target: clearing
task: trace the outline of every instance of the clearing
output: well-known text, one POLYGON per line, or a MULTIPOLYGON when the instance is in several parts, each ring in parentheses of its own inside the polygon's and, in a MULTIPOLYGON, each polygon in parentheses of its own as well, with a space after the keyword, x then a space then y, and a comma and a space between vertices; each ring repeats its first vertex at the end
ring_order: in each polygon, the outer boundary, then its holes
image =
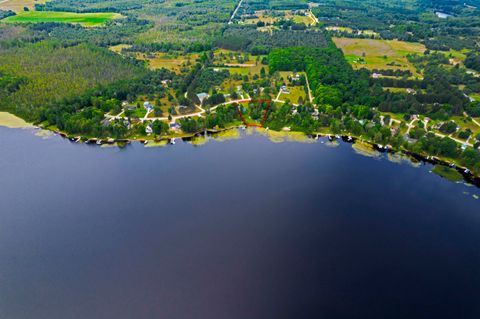
POLYGON ((407 61, 406 55, 414 53, 420 54, 427 50, 423 44, 406 42, 395 40, 356 39, 352 38, 332 38, 336 45, 343 51, 348 62, 352 64, 354 68, 358 69, 362 68, 371 69, 391 69, 410 70, 415 75, 419 76, 415 68, 411 63, 407 61))
POLYGON ((147 61, 149 68, 153 69, 157 69, 164 68, 178 73, 182 71, 182 69, 186 68, 190 69, 195 63, 199 56, 198 54, 186 54, 188 55, 178 54, 156 53, 152 55, 141 53, 137 53, 136 57, 137 59, 147 61))

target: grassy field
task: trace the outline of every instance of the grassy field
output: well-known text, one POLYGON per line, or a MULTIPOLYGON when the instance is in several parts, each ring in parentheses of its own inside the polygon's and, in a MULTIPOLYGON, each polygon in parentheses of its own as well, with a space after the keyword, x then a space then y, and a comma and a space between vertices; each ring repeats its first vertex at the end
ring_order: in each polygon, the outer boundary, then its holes
POLYGON ((407 61, 406 55, 412 53, 423 53, 426 49, 424 45, 419 43, 412 43, 394 40, 353 39, 351 38, 333 38, 335 43, 344 53, 348 62, 352 64, 354 68, 381 69, 394 69, 409 70, 415 75, 419 76, 412 64, 407 61), (366 63, 359 63, 360 58, 364 59, 366 63))
POLYGON ((303 86, 291 86, 293 87, 288 87, 290 94, 281 93, 283 94, 281 94, 279 99, 285 101, 289 99, 291 103, 296 104, 297 104, 300 97, 304 100, 308 99, 307 98, 305 92, 305 90, 303 86))
POLYGON ((124 48, 127 49, 131 47, 132 47, 132 45, 126 44, 117 44, 119 45, 111 46, 108 48, 113 52, 120 54, 124 48))
POLYGON ((337 31, 342 32, 353 33, 353 31, 352 29, 347 27, 333 26, 327 26, 325 29, 328 31, 337 31))
POLYGON ((28 9, 33 9, 35 4, 41 4, 45 3, 45 0, 0 0, 0 10, 4 10, 6 11, 10 10, 16 12, 23 12, 25 7, 30 8, 28 9))
POLYGON ((470 94, 470 96, 474 99, 476 100, 474 101, 480 101, 480 94, 470 94))
POLYGON ((15 16, 11 16, 3 20, 4 22, 11 23, 35 23, 46 22, 69 23, 75 23, 90 27, 99 26, 104 24, 109 20, 121 18, 122 16, 116 13, 80 13, 64 12, 42 11, 28 11, 26 12, 21 12, 15 16))
POLYGON ((143 60, 148 62, 149 68, 154 69, 166 68, 167 69, 175 72, 179 72, 184 67, 188 67, 188 65, 193 66, 198 58, 199 58, 199 54, 178 55, 174 55, 161 53, 157 53, 153 58, 141 53, 137 53, 137 59, 143 60))

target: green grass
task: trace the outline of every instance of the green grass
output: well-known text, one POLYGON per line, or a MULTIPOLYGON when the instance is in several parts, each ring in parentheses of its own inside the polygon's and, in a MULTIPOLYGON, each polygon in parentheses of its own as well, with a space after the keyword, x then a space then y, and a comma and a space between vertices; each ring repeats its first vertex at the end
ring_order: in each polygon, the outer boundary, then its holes
POLYGON ((454 169, 449 168, 449 167, 438 165, 436 165, 432 170, 432 172, 440 176, 449 180, 450 181, 455 182, 463 180, 463 176, 458 172, 454 169))
POLYGON ((346 60, 356 69, 362 68, 373 69, 393 69, 410 70, 415 76, 419 76, 414 66, 406 59, 406 55, 410 53, 423 53, 426 49, 424 44, 399 41, 395 40, 362 39, 342 38, 332 38, 336 46, 343 50, 346 60), (360 58, 364 59, 365 63, 357 63, 360 58), (393 63, 396 65, 388 65, 393 63))
POLYGON ((34 23, 47 22, 70 23, 75 23, 87 26, 97 26, 105 24, 109 20, 120 18, 122 15, 115 13, 80 13, 64 12, 42 11, 29 11, 27 12, 23 12, 5 19, 2 21, 9 23, 34 23))

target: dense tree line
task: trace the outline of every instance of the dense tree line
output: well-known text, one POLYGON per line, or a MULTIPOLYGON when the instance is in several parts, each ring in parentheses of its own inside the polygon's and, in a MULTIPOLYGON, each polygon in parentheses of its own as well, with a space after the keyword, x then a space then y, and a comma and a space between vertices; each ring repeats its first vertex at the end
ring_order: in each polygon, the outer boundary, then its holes
POLYGON ((275 48, 284 48, 296 46, 311 47, 326 47, 329 43, 323 32, 317 31, 297 31, 275 30, 271 33, 257 31, 255 27, 243 27, 233 26, 228 28, 224 31, 222 36, 215 41, 216 46, 226 49, 248 51, 255 55, 262 54, 266 54, 275 48))
POLYGON ((269 66, 271 74, 277 71, 306 71, 309 79, 311 88, 314 93, 316 102, 321 104, 328 103, 337 106, 344 102, 373 106, 377 104, 381 87, 374 87, 370 88, 370 79, 369 72, 365 70, 356 72, 352 68, 345 60, 341 51, 331 45, 329 48, 313 48, 295 47, 283 49, 276 49, 271 52, 269 56, 269 66))
POLYGON ((468 68, 470 68, 477 71, 480 71, 480 53, 476 52, 470 52, 467 56, 465 60, 465 66, 468 68))
POLYGON ((124 79, 131 79, 139 77, 144 71, 143 67, 129 63, 119 56, 107 50, 85 44, 64 48, 59 43, 51 42, 41 42, 34 44, 30 44, 19 47, 0 49, 0 71, 11 76, 24 79, 22 84, 12 93, 0 100, 0 107, 11 111, 28 119, 36 120, 39 108, 47 106, 53 102, 69 96, 81 93, 90 88, 124 79))

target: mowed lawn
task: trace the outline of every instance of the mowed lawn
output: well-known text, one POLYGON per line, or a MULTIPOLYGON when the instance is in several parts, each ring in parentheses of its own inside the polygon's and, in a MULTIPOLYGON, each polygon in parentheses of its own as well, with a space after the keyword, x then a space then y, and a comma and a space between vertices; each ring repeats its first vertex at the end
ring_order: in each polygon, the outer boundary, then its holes
POLYGON ((97 26, 105 24, 109 20, 121 18, 122 16, 117 13, 81 13, 65 12, 43 11, 27 11, 7 18, 1 21, 9 23, 34 23, 47 22, 70 23, 80 24, 84 26, 97 26))
POLYGON ((414 53, 423 54, 426 49, 423 44, 391 40, 361 39, 347 38, 332 38, 335 43, 344 53, 346 58, 355 68, 380 69, 394 69, 409 70, 415 75, 420 76, 416 71, 413 65, 407 61, 406 55, 414 53), (359 61, 362 57, 366 63, 360 63, 359 61))

